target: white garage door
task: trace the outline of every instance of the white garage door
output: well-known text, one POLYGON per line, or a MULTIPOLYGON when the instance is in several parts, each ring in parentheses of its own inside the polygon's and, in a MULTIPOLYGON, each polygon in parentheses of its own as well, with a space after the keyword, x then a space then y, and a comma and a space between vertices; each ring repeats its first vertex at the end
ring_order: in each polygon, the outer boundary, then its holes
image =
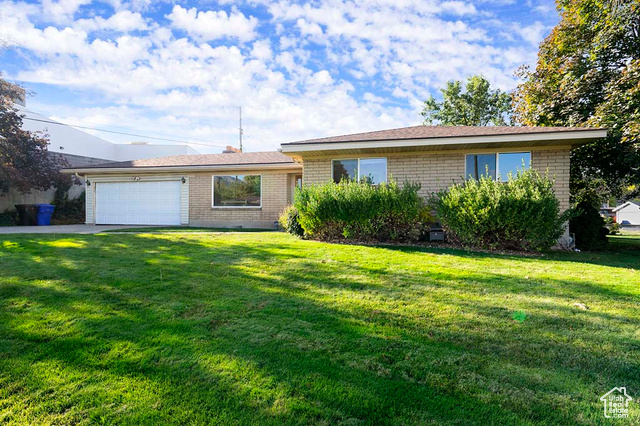
POLYGON ((96 182, 95 193, 96 197, 95 204, 95 224, 122 224, 145 225, 180 225, 180 197, 181 181, 151 181, 149 182, 96 182))

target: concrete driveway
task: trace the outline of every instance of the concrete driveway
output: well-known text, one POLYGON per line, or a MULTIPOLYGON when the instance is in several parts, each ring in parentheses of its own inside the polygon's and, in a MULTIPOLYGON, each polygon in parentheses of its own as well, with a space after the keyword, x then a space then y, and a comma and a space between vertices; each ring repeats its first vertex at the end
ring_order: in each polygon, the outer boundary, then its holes
POLYGON ((0 234, 26 234, 30 233, 49 234, 93 234, 102 232, 108 230, 134 228, 141 228, 145 226, 106 225, 92 225, 78 224, 76 225, 63 225, 41 226, 22 226, 0 227, 0 234))

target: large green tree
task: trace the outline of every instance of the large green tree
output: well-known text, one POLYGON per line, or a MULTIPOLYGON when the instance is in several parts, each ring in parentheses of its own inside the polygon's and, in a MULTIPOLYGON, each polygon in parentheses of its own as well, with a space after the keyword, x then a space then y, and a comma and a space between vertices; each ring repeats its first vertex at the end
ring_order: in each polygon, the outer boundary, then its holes
POLYGON ((610 196, 633 196, 640 179, 640 5, 637 1, 612 0, 557 0, 561 20, 541 45, 535 70, 522 69, 524 81, 514 93, 515 119, 523 125, 554 126, 605 126, 609 131, 609 137, 572 150, 571 188, 578 201, 596 194, 596 199, 610 196))
POLYGON ((464 90, 462 81, 450 81, 441 91, 443 99, 440 103, 432 95, 424 103, 424 108, 421 114, 424 118, 424 124, 432 125, 455 126, 461 125, 472 126, 503 125, 510 125, 511 100, 510 95, 497 89, 492 90, 488 81, 483 76, 477 75, 468 78, 464 90))
POLYGON ((26 193, 32 189, 46 190, 66 179, 59 172, 60 168, 67 164, 64 159, 49 154, 47 150, 48 140, 45 135, 22 129, 22 116, 14 105, 14 101, 24 95, 24 91, 20 87, 8 82, 0 77, 0 182, 7 182, 12 187, 26 193))

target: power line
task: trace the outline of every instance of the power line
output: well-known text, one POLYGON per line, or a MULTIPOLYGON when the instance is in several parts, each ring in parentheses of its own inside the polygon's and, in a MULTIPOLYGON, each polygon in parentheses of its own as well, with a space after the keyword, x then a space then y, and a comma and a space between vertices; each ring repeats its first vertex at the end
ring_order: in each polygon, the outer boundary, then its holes
POLYGON ((189 144, 210 146, 221 147, 227 146, 223 144, 207 143, 203 143, 188 141, 166 138, 155 137, 151 136, 110 130, 103 129, 85 126, 76 125, 68 124, 47 120, 39 119, 28 117, 23 117, 23 119, 28 120, 52 124, 77 128, 104 132, 122 135, 146 138, 151 139, 173 142, 184 143, 189 144))

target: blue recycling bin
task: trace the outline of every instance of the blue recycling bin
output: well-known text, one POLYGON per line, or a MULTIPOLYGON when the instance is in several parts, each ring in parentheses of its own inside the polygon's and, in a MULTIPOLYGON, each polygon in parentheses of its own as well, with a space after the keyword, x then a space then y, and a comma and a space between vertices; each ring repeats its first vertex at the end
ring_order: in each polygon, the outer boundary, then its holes
POLYGON ((51 204, 38 204, 37 223, 38 226, 49 226, 51 222, 51 217, 54 211, 55 206, 51 204))

